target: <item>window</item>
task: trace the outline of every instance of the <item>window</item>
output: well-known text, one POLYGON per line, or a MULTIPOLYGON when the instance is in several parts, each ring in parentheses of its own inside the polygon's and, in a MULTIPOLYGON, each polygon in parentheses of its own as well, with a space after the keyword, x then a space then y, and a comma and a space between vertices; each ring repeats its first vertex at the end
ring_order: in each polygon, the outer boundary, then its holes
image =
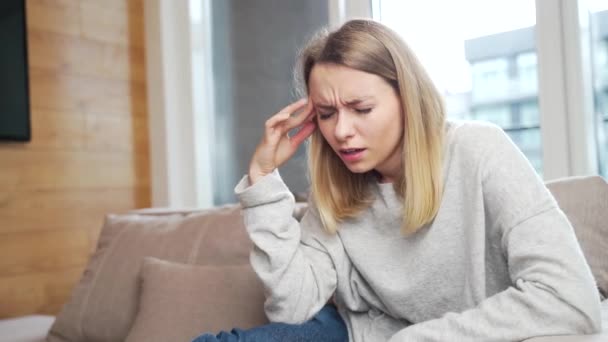
POLYGON ((537 171, 543 174, 542 145, 538 105, 538 73, 535 40, 536 9, 534 0, 469 0, 456 2, 447 0, 408 1, 396 0, 377 0, 373 7, 376 11, 374 17, 399 33, 416 54, 445 98, 449 118, 481 120, 492 122, 502 127, 523 152, 537 171))
POLYGON ((587 1, 580 1, 581 9, 587 16, 589 23, 589 34, 588 38, 590 42, 590 60, 592 75, 591 79, 593 83, 592 87, 594 100, 594 114, 597 140, 598 162, 599 171, 604 177, 608 177, 608 69, 608 5, 607 1, 589 0, 587 1))

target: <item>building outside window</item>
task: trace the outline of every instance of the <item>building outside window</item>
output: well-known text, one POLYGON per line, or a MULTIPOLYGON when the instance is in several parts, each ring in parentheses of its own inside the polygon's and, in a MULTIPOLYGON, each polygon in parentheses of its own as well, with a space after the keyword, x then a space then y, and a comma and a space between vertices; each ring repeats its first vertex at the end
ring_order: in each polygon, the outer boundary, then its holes
MULTIPOLYGON (((535 37, 535 25, 536 9, 534 0, 463 0, 457 4, 444 0, 429 0, 424 2, 389 0, 375 0, 375 18, 400 33, 417 55, 446 99, 448 118, 482 120, 494 123, 503 128, 542 177, 543 171, 542 141, 538 95, 538 66, 535 37)), ((588 12, 591 31, 591 56, 595 114, 596 141, 598 146, 599 173, 608 177, 608 0, 579 0, 581 7, 588 12)))
POLYGON ((539 174, 543 174, 542 157, 542 144, 538 105, 538 71, 534 40, 534 26, 464 40, 465 55, 473 74, 471 93, 470 119, 488 121, 496 124, 503 128, 515 143, 522 151, 539 174))

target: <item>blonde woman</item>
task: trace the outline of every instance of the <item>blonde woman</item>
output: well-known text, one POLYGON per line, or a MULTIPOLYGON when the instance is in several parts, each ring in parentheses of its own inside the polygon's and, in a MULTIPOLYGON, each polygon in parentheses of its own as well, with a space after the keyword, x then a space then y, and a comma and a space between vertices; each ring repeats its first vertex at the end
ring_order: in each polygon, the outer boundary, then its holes
POLYGON ((375 21, 357 20, 348 22, 334 32, 317 35, 302 52, 299 70, 307 98, 288 106, 265 122, 265 134, 252 158, 249 173, 235 188, 243 206, 245 225, 255 246, 251 256, 252 265, 267 290, 266 313, 272 324, 250 330, 201 336, 195 341, 518 341, 535 336, 592 333, 600 331, 599 294, 570 224, 528 162, 501 129, 490 124, 446 121, 441 97, 416 58, 397 34, 375 21), (311 192, 310 209, 299 223, 291 216, 295 200, 276 170, 294 154, 298 146, 308 139, 311 192), (300 128, 296 135, 287 135, 293 128, 300 128))

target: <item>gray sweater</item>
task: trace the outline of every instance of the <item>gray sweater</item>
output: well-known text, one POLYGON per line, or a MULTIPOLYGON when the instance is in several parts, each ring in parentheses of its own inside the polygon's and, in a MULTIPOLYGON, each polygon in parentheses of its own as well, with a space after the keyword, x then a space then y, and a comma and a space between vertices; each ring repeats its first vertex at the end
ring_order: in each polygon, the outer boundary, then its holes
POLYGON ((501 129, 493 125, 470 122, 449 122, 447 128, 444 173, 445 185, 443 198, 437 215, 431 224, 410 237, 401 236, 402 205, 391 184, 374 184, 376 200, 360 217, 342 222, 336 236, 325 233, 313 203, 299 224, 293 217, 294 198, 276 171, 250 186, 245 176, 235 190, 241 201, 246 228, 254 244, 251 256, 252 265, 267 290, 265 309, 270 320, 291 323, 303 322, 315 315, 334 294, 338 308, 348 327, 350 341, 359 342, 392 341, 516 341, 539 335, 594 333, 601 330, 599 299, 594 280, 569 222, 527 160, 501 129))

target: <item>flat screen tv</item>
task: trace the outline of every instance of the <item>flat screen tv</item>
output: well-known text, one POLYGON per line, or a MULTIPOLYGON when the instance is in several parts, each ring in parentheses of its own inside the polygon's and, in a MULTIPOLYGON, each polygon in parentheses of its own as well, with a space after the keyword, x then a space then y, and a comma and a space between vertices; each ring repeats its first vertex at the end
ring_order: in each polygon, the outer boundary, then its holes
POLYGON ((27 141, 31 140, 28 78, 27 43, 25 8, 25 0, 0 0, 0 121, 0 140, 7 141, 27 141))

